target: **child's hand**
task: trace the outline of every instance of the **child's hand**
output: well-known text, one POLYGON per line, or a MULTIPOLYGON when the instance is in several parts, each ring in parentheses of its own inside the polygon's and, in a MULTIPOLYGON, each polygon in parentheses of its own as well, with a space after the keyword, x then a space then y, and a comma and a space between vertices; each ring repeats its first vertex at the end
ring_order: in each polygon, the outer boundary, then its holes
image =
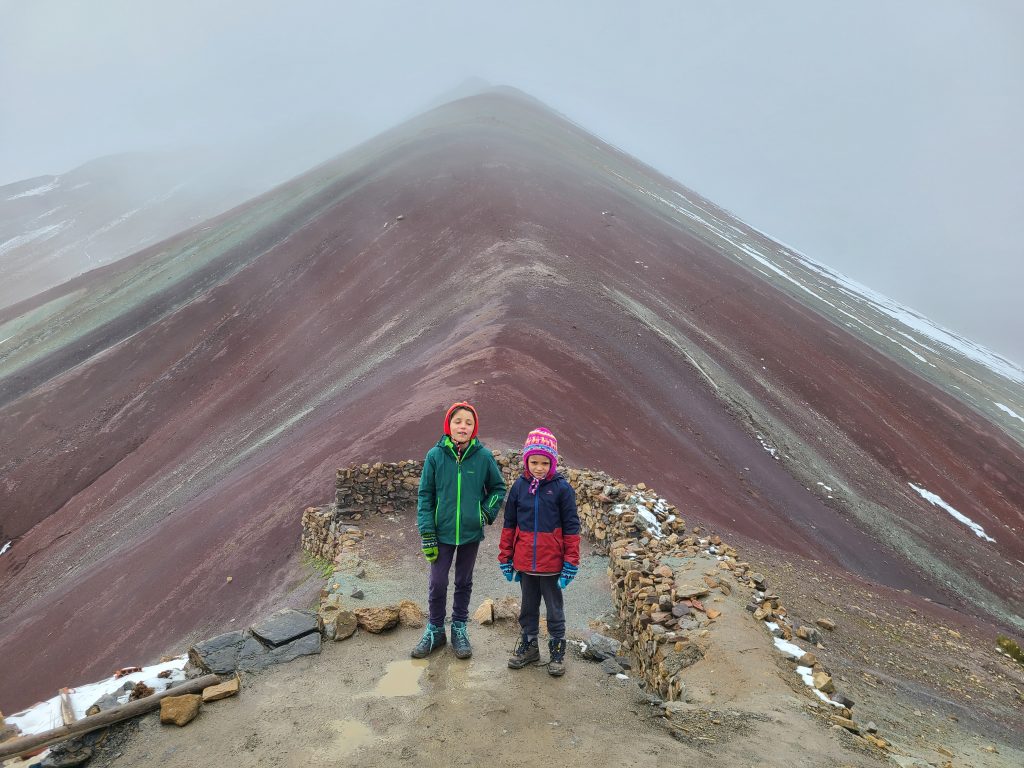
POLYGON ((563 590, 570 584, 575 577, 578 571, 578 567, 566 562, 564 562, 558 582, 559 588, 563 590))
POLYGON ((486 525, 492 524, 493 520, 489 519, 486 512, 481 509, 479 516, 480 520, 481 528, 482 528, 486 525))
POLYGON ((421 535, 421 543, 422 551, 428 563, 432 563, 436 561, 439 555, 438 542, 436 534, 421 535))
POLYGON ((511 562, 499 562, 499 566, 503 574, 508 582, 512 582, 514 575, 517 575, 514 570, 511 562))

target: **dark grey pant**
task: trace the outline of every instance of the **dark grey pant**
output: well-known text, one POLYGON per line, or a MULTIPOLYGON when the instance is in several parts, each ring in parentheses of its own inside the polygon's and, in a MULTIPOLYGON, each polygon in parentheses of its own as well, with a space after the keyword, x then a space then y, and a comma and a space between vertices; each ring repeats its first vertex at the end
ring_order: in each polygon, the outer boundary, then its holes
POLYGON ((455 566, 455 583, 452 614, 452 621, 467 621, 472 589, 472 575, 479 547, 479 542, 456 546, 442 543, 438 544, 439 554, 437 560, 431 564, 428 585, 428 604, 429 622, 435 626, 443 627, 445 621, 449 575, 454 560, 455 566))
POLYGON ((519 621, 524 635, 531 641, 539 635, 539 616, 540 604, 542 597, 545 605, 548 631, 552 639, 565 639, 565 620, 562 591, 558 586, 559 575, 539 576, 522 573, 521 577, 522 603, 519 621))

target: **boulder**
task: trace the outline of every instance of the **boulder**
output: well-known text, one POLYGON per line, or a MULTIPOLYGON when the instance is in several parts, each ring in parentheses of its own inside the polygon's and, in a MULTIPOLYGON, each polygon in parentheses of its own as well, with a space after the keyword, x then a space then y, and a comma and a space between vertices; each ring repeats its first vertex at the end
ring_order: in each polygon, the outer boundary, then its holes
POLYGON ((251 627, 252 633, 272 647, 277 647, 285 645, 305 635, 318 631, 318 624, 316 616, 308 612, 291 609, 283 609, 275 613, 251 627))
POLYGON ((358 620, 354 612, 348 611, 342 611, 337 614, 334 623, 334 640, 339 641, 344 640, 352 636, 356 630, 358 625, 358 620))
POLYGON ((834 691, 834 684, 830 675, 823 672, 818 671, 813 673, 812 677, 815 688, 816 688, 826 694, 834 691))
POLYGON ((832 722, 854 733, 859 733, 860 730, 858 725, 853 720, 836 715, 831 715, 830 718, 832 722))
POLYGON ((203 703, 214 701, 236 695, 240 689, 240 680, 237 675, 233 678, 225 682, 212 686, 203 689, 201 696, 203 703))
POLYGON ((590 633, 584 644, 586 649, 582 652, 583 657, 591 660, 600 661, 617 656, 621 647, 621 642, 615 639, 596 633, 590 633))
POLYGON ((233 673, 237 668, 240 651, 249 634, 241 629, 219 635, 196 644, 190 647, 188 653, 190 663, 207 674, 211 673, 223 675, 233 673))
POLYGON ((826 618, 818 618, 815 623, 820 627, 825 630, 832 631, 835 629, 836 625, 834 621, 830 619, 826 618))
POLYGON ((198 715, 202 698, 199 694, 188 694, 179 696, 168 696, 160 701, 160 723, 165 724, 174 724, 180 727, 189 723, 198 715))
POLYGON ((358 626, 372 633, 380 633, 397 625, 400 619, 400 612, 398 606, 376 606, 356 609, 355 613, 358 622, 358 626))
POLYGON ((400 623, 404 626, 414 628, 423 628, 426 624, 427 617, 422 609, 416 602, 407 599, 401 601, 398 606, 400 623))
POLYGON ((818 644, 822 642, 823 638, 819 629, 806 626, 800 626, 796 631, 796 635, 797 637, 813 644, 818 644))
POLYGON ((473 614, 473 620, 480 625, 488 625, 493 623, 494 619, 494 615, 493 611, 494 605, 494 601, 490 598, 486 598, 473 614))
POLYGON ((495 601, 493 607, 494 621, 503 621, 518 620, 521 610, 521 605, 519 600, 512 596, 508 595, 495 601))

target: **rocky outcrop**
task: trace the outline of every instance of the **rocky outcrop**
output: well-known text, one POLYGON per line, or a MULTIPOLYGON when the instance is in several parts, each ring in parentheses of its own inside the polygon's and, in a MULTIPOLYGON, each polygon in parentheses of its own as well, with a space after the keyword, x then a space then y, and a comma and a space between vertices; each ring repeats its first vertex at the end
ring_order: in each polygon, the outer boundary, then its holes
POLYGON ((321 638, 317 617, 304 612, 285 610, 275 614, 251 628, 222 634, 191 646, 188 651, 189 663, 193 669, 204 673, 229 674, 239 671, 256 671, 272 665, 290 661, 301 656, 320 653, 321 638))

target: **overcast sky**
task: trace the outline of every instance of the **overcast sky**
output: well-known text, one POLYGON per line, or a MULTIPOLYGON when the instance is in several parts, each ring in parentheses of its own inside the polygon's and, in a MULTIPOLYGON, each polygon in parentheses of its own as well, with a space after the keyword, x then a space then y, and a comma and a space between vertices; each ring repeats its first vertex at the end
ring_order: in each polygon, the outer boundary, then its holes
POLYGON ((518 87, 805 254, 1024 364, 1024 34, 1024 4, 1018 0, 889 0, 846 3, 678 0, 662 2, 413 2, 298 0, 0 0, 0 183, 66 171, 101 154, 229 139, 315 119, 375 132, 405 118, 469 76, 518 87))

